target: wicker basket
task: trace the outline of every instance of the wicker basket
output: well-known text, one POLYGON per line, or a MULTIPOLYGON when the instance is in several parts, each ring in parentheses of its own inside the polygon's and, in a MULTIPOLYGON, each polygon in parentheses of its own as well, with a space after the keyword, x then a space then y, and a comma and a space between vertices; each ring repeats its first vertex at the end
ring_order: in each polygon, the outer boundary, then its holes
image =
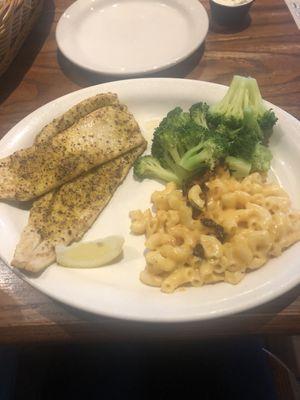
POLYGON ((42 9, 43 0, 0 0, 0 75, 2 75, 11 63, 27 36, 39 15, 42 9))

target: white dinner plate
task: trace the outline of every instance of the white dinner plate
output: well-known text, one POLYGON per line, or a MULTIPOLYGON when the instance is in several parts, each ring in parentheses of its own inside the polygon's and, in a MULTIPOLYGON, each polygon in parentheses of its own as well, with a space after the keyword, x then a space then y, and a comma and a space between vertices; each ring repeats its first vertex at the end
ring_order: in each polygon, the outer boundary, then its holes
POLYGON ((62 16, 57 26, 56 37, 59 48, 66 57, 79 66, 95 72, 109 74, 126 75, 146 73, 158 71, 171 66, 181 61, 190 55, 199 47, 206 37, 209 23, 207 13, 198 0, 78 0, 67 9, 62 16))
MULTIPOLYGON (((124 257, 118 264, 87 270, 61 268, 55 264, 46 269, 38 278, 29 277, 16 270, 20 276, 36 288, 54 298, 72 306, 98 314, 134 320, 163 322, 207 319, 235 313, 258 305, 279 296, 300 282, 300 243, 294 245, 277 258, 273 259, 260 269, 246 275, 243 281, 235 286, 225 283, 219 283, 198 288, 193 287, 170 294, 164 294, 157 288, 146 286, 139 281, 139 272, 144 269, 145 263, 143 256, 144 246, 144 237, 131 235, 129 231, 130 223, 128 215, 130 210, 148 208, 150 204, 150 195, 154 190, 163 187, 159 183, 149 180, 138 182, 134 180, 131 171, 125 181, 118 189, 109 204, 83 239, 90 240, 116 234, 125 236, 124 257)), ((81 100, 97 93, 110 91, 117 93, 121 101, 127 104, 139 123, 147 140, 150 141, 153 128, 166 113, 175 106, 181 106, 186 109, 196 102, 202 100, 212 104, 219 100, 225 93, 227 87, 212 83, 189 80, 159 78, 127 80, 103 84, 83 89, 60 98, 36 110, 15 126, 0 142, 0 158, 8 155, 18 149, 31 145, 35 136, 43 126, 81 100)), ((276 106, 272 106, 279 120, 271 140, 271 147, 274 157, 272 164, 272 173, 289 193, 294 206, 300 208, 300 184, 298 171, 300 170, 300 124, 296 119, 276 106)), ((0 202, 0 257, 9 264, 22 230, 27 222, 29 212, 6 202, 0 202)))

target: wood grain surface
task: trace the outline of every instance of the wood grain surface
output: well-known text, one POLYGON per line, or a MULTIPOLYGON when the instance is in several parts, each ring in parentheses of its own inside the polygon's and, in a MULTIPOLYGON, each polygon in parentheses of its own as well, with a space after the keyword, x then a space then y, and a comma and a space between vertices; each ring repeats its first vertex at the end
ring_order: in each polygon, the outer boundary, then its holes
MULTIPOLYGON (((274 301, 258 308, 220 320, 186 324, 156 325, 133 323, 89 315, 59 304, 32 288, 15 275, 10 269, 0 262, 0 343, 56 342, 69 341, 129 341, 161 339, 176 340, 209 336, 218 336, 244 334, 300 334, 300 286, 274 301)), ((152 76, 182 77, 228 84, 233 74, 252 75, 258 80, 264 97, 296 117, 300 119, 300 32, 283 0, 256 0, 251 11, 251 18, 244 25, 234 29, 225 29, 211 22, 208 36, 204 46, 187 60, 175 67, 152 76)), ((72 0, 46 0, 41 18, 23 46, 10 68, 0 79, 0 139, 12 127, 26 115, 42 105, 56 98, 80 88, 115 79, 108 76, 91 74, 79 69, 68 61, 58 52, 55 37, 56 24, 63 11, 71 4, 72 0)), ((202 2, 209 12, 208 0, 202 2)))

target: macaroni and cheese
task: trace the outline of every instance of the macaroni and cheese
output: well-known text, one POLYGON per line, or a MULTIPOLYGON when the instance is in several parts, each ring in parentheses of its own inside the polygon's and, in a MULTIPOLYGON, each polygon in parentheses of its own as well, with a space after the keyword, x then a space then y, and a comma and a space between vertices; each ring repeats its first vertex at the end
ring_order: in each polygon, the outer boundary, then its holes
POLYGON ((292 211, 287 193, 277 184, 267 182, 265 176, 255 173, 251 174, 241 181, 237 180, 226 171, 221 170, 207 182, 204 194, 199 185, 192 186, 185 197, 182 191, 177 189, 175 183, 168 183, 164 190, 154 192, 151 198, 155 212, 148 209, 143 212, 139 210, 130 212, 132 234, 146 234, 146 269, 141 272, 140 279, 144 284, 161 287, 162 292, 170 293, 182 285, 189 284, 196 286, 223 281, 236 284, 242 280, 246 272, 261 267, 272 257, 279 256, 283 250, 300 240, 300 213, 292 211), (216 233, 218 229, 223 232, 223 236, 216 233), (196 208, 198 211, 197 216, 193 212, 196 208))

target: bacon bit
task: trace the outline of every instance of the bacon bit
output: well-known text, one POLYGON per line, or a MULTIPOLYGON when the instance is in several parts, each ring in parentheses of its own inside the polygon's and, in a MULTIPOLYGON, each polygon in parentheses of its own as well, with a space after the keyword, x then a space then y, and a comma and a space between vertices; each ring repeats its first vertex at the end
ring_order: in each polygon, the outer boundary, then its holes
POLYGON ((204 250, 203 246, 199 243, 194 247, 193 251, 193 255, 197 257, 202 258, 204 257, 204 250))
POLYGON ((201 223, 205 226, 214 230, 214 233, 217 239, 222 243, 224 243, 226 236, 224 230, 224 228, 211 219, 207 218, 202 218, 201 221, 201 223))

